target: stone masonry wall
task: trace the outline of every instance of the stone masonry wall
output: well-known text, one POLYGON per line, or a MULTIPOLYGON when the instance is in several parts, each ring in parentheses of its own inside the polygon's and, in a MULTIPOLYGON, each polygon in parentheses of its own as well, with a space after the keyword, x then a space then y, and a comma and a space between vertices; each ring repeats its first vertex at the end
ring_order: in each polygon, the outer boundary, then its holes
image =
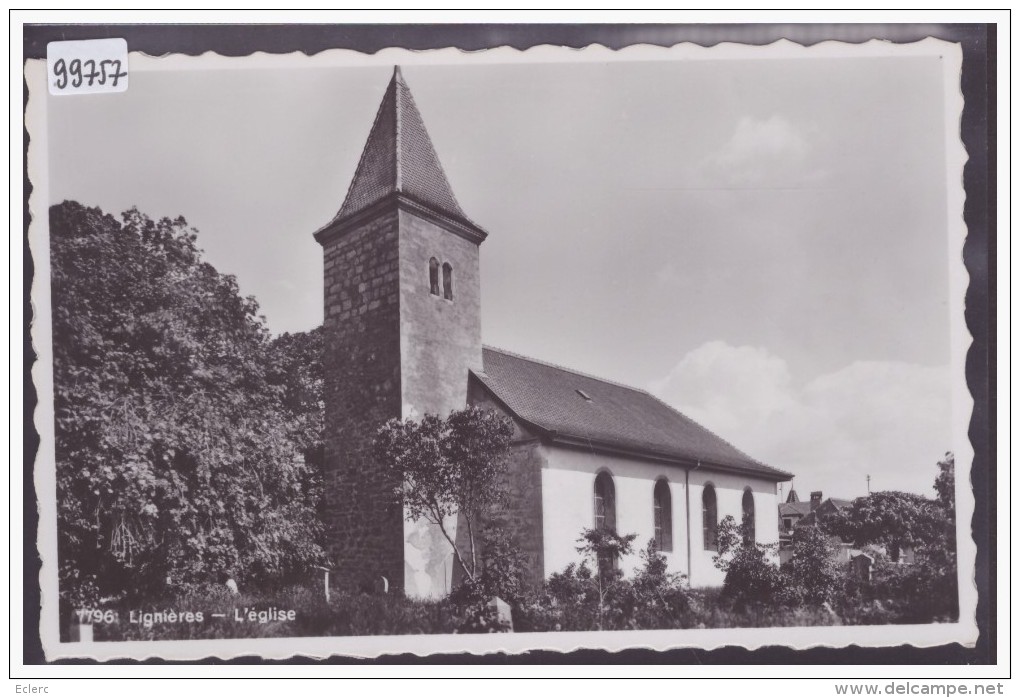
POLYGON ((388 419, 401 416, 401 389, 398 215, 395 209, 326 244, 324 251, 325 494, 324 513, 329 527, 328 550, 336 567, 337 584, 349 588, 367 588, 385 575, 393 590, 403 590, 403 511, 399 498, 393 493, 399 481, 373 461, 371 449, 372 435, 388 419))
MULTIPOLYGON (((544 564, 542 495, 542 471, 546 464, 545 451, 538 437, 514 419, 514 430, 506 484, 510 496, 507 511, 500 515, 494 523, 510 532, 513 540, 525 557, 527 568, 526 582, 536 590, 543 583, 546 570, 544 564)), ((479 381, 473 378, 469 384, 469 403, 480 408, 494 410, 505 416, 510 416, 489 394, 479 381)))

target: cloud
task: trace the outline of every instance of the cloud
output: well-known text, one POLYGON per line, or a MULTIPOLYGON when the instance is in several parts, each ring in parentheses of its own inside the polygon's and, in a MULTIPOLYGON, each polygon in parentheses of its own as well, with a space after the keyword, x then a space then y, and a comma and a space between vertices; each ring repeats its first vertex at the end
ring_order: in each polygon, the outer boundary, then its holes
POLYGON ((901 362, 859 361, 800 385, 793 380, 786 362, 762 348, 733 346, 721 341, 712 341, 686 354, 667 375, 650 387, 655 394, 754 457, 796 474, 795 486, 806 491, 821 489, 830 496, 854 497, 866 493, 865 475, 872 475, 872 490, 896 489, 930 494, 938 458, 951 447, 949 368, 923 366, 901 362))
POLYGON ((810 162, 811 148, 806 138, 789 120, 777 114, 765 119, 757 119, 745 116, 740 119, 729 139, 703 161, 700 173, 710 181, 740 187, 773 187, 802 186, 817 182, 823 177, 823 170, 810 162))

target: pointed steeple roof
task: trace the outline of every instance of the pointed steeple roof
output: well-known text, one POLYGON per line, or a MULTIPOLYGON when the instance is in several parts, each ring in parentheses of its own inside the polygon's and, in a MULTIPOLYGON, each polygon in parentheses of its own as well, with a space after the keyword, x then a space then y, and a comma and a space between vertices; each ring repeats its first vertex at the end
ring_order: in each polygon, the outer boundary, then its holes
POLYGON ((459 221, 471 223, 456 200, 412 95, 397 65, 385 92, 344 202, 331 223, 347 218, 371 206, 386 197, 396 193, 459 221))

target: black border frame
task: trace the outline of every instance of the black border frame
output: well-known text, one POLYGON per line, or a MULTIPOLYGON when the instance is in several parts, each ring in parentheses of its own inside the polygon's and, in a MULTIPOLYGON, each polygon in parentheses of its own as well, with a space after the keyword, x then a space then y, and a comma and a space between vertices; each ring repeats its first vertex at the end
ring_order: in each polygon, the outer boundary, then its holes
MULTIPOLYGON (((977 546, 976 572, 978 641, 973 649, 954 644, 928 648, 816 648, 803 651, 773 646, 752 651, 733 646, 714 650, 684 649, 661 652, 639 649, 621 651, 581 650, 568 653, 541 651, 515 655, 387 655, 371 661, 351 658, 268 660, 250 656, 229 660, 207 659, 197 662, 117 660, 109 664, 285 664, 433 664, 437 665, 604 664, 875 664, 995 664, 997 660, 996 587, 996 245, 996 24, 499 24, 216 24, 24 24, 24 59, 43 58, 49 41, 125 37, 130 48, 154 55, 174 52, 194 55, 210 50, 228 56, 241 56, 259 50, 275 53, 302 51, 311 54, 337 47, 371 53, 392 45, 417 50, 452 46, 468 51, 504 45, 522 49, 546 43, 579 48, 596 42, 615 49, 638 43, 668 46, 686 41, 708 47, 727 40, 762 45, 784 38, 807 45, 833 39, 857 44, 876 38, 898 43, 914 42, 930 36, 962 44, 963 56, 962 91, 965 99, 961 131, 968 158, 964 171, 966 239, 962 256, 971 281, 965 297, 965 320, 974 340, 966 356, 966 379, 975 403, 968 431, 975 455, 971 477, 976 501, 972 529, 977 546)), ((31 185, 24 170, 24 275, 23 454, 24 558, 22 568, 24 591, 23 663, 45 664, 39 633, 39 557, 37 551, 38 516, 33 480, 34 457, 40 443, 32 421, 37 399, 30 372, 36 358, 31 343, 31 286, 34 268, 27 242, 31 185)), ((99 663, 93 660, 58 660, 56 664, 87 665, 99 663)), ((29 136, 22 130, 26 160, 29 136)), ((29 91, 23 84, 26 105, 29 91)), ((861 676, 830 677, 856 679, 861 676)))

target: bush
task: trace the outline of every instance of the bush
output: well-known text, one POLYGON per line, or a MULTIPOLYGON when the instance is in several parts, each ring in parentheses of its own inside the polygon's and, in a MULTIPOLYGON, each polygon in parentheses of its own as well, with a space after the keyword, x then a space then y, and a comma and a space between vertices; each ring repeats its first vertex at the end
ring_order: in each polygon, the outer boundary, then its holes
POLYGON ((722 598, 729 600, 740 606, 777 602, 786 593, 785 581, 777 565, 772 559, 774 555, 774 546, 760 544, 750 541, 732 516, 727 516, 718 525, 718 552, 714 557, 714 565, 726 573, 722 591, 722 598))
POLYGON ((691 627, 691 606, 686 583, 686 575, 668 572, 666 557, 657 549, 654 540, 650 540, 646 547, 640 554, 644 564, 636 573, 632 583, 635 594, 635 622, 638 627, 645 628, 676 627, 691 627))
POLYGON ((525 581, 525 573, 527 560, 505 528, 490 524, 484 529, 481 537, 483 550, 476 583, 467 579, 453 591, 449 599, 456 604, 465 605, 486 603, 494 597, 498 597, 512 606, 517 606, 523 602, 527 593, 525 581))
POLYGON ((454 632, 461 633, 492 633, 513 631, 512 625, 500 619, 497 609, 489 602, 481 601, 458 607, 455 617, 456 628, 454 632))
POLYGON ((778 601, 785 592, 785 580, 777 565, 768 558, 769 551, 766 546, 754 544, 749 546, 742 546, 735 552, 728 565, 722 592, 723 598, 735 601, 738 605, 754 603, 764 604, 778 601))
POLYGON ((791 559, 783 569, 783 583, 793 600, 812 605, 819 605, 833 601, 837 591, 843 586, 847 577, 847 566, 841 565, 837 557, 838 550, 832 538, 816 527, 800 527, 794 532, 792 555, 791 559))
POLYGON ((705 628, 782 627, 803 627, 840 625, 840 619, 833 613, 822 607, 803 607, 772 603, 739 603, 724 597, 722 589, 704 588, 690 591, 693 627, 705 628))
POLYGON ((877 556, 872 571, 872 579, 868 582, 852 578, 848 580, 843 597, 839 603, 839 612, 849 622, 860 624, 880 622, 889 623, 911 623, 954 622, 958 617, 957 589, 955 575, 925 559, 913 564, 899 564, 890 562, 885 556, 877 556))
POLYGON ((577 631, 674 628, 692 627, 692 619, 684 575, 668 573, 665 556, 658 552, 652 540, 640 554, 644 564, 631 579, 626 579, 618 567, 618 558, 630 552, 634 535, 620 536, 610 531, 586 529, 579 540, 582 544, 578 549, 584 557, 580 564, 573 563, 551 576, 540 593, 516 609, 515 626, 521 631, 577 631))

